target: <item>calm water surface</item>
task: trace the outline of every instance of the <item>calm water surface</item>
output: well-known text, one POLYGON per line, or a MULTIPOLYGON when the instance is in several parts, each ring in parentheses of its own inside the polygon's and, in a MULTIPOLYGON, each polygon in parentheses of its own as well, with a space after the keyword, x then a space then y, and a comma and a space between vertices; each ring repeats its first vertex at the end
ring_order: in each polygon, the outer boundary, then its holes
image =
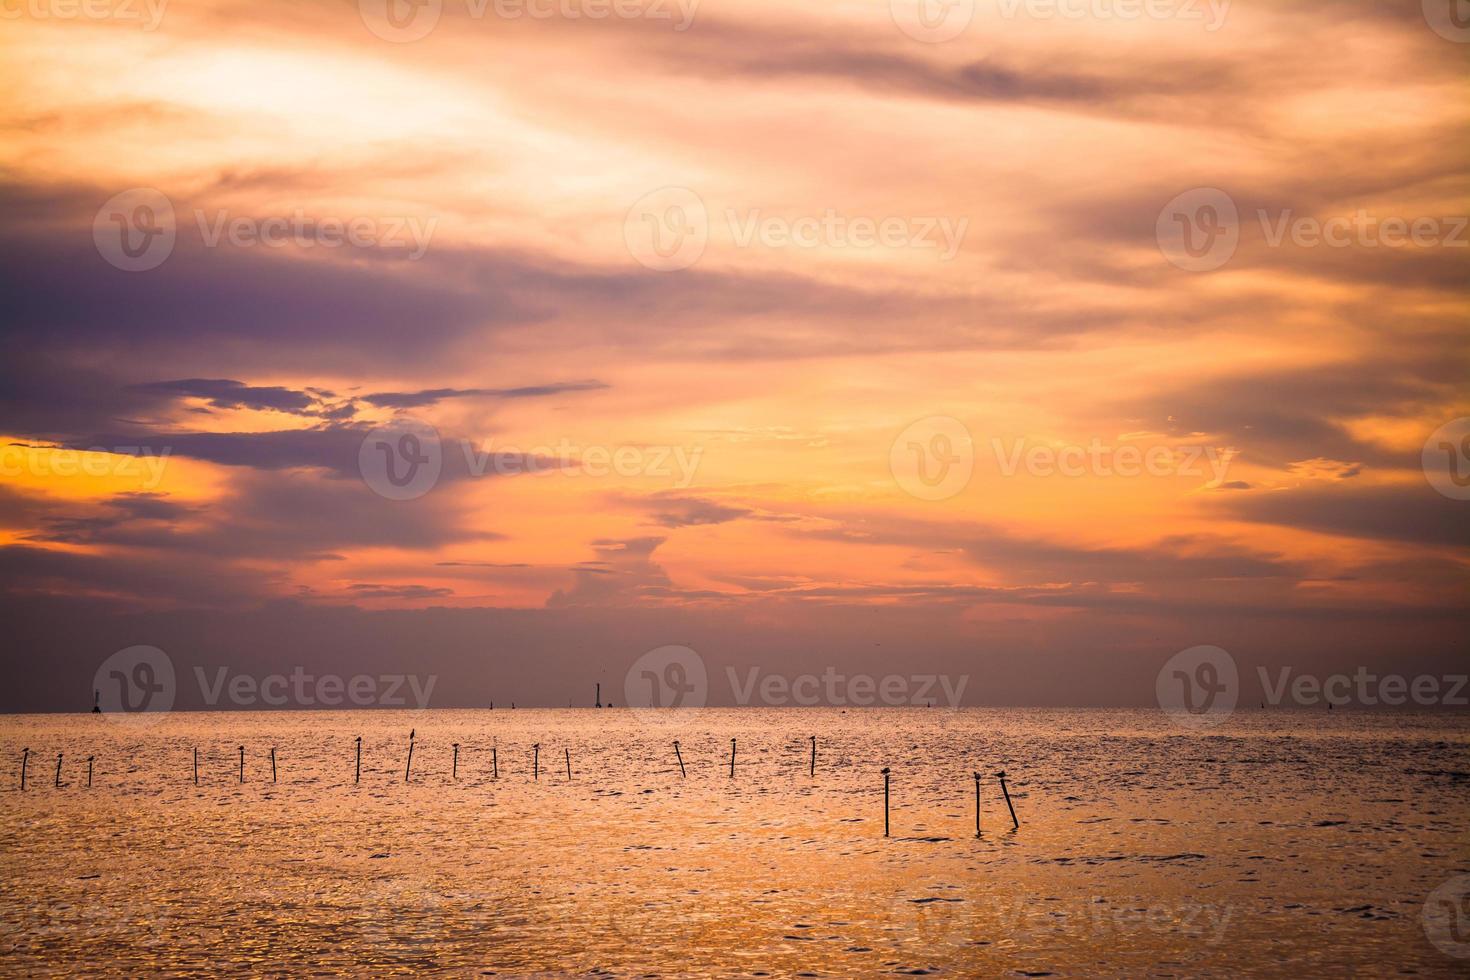
POLYGON ((1155 711, 735 709, 653 717, 621 710, 209 713, 149 716, 147 725, 79 715, 0 717, 5 786, 0 795, 0 971, 8 975, 308 975, 375 974, 677 976, 1299 976, 1468 975, 1470 908, 1441 903, 1450 929, 1424 928, 1426 899, 1470 870, 1470 724, 1463 716, 1299 711, 1241 712, 1210 733, 1184 732, 1155 711), (1021 827, 1014 832, 994 774, 1005 768, 1021 827), (883 765, 891 768, 891 838, 883 839, 883 765), (981 772, 981 837, 975 838, 974 771, 981 772), (31 748, 27 792, 18 792, 22 748, 31 748), (411 781, 403 782, 409 730, 416 730, 411 781), (354 785, 355 737, 362 736, 362 782, 354 785), (532 779, 533 744, 540 743, 540 779, 532 779), (688 775, 681 776, 671 742, 678 739, 688 775), (810 775, 811 735, 818 736, 816 775, 810 775), (64 753, 61 788, 54 787, 57 752, 64 753), (200 748, 199 786, 193 785, 193 747, 200 748), (729 775, 730 737, 738 738, 733 779, 729 775), (87 755, 95 756, 92 789, 86 789, 87 755))

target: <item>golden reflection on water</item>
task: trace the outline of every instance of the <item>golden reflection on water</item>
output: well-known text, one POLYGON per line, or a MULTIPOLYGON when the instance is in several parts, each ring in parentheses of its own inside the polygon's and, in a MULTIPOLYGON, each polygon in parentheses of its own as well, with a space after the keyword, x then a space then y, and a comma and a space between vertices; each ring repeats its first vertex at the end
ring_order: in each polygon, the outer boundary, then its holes
POLYGON ((1419 920, 1428 893, 1470 867, 1470 725, 1456 716, 1244 712, 1210 734, 1181 733, 1155 712, 712 709, 660 723, 621 710, 172 714, 140 726, 92 716, 15 716, 0 720, 0 753, 9 760, 32 748, 26 793, 11 778, 0 814, 4 973, 450 973, 711 976, 1006 975, 1305 975, 1397 972, 1462 975, 1470 965, 1430 943, 1419 920), (993 773, 1005 768, 1022 825, 1013 832, 993 773), (883 839, 882 766, 893 768, 892 838, 883 839), (973 771, 982 772, 982 837, 975 839, 973 771), (354 786, 354 736, 363 736, 363 780, 354 786), (416 732, 411 782, 403 782, 409 729, 416 732), (735 779, 727 775, 730 736, 740 738, 735 779), (53 788, 55 753, 65 752, 64 787, 53 788), (817 774, 809 775, 810 734, 820 738, 817 774), (531 779, 532 744, 542 745, 540 779, 531 779), (682 779, 670 743, 678 738, 689 775, 682 779), (192 784, 192 749, 201 749, 201 785, 192 784), (452 743, 460 743, 459 780, 451 779, 452 743), (96 756, 93 788, 85 788, 86 756, 96 756), (280 782, 271 783, 269 748, 276 747, 280 782), (238 746, 246 745, 245 783, 238 781, 238 746))

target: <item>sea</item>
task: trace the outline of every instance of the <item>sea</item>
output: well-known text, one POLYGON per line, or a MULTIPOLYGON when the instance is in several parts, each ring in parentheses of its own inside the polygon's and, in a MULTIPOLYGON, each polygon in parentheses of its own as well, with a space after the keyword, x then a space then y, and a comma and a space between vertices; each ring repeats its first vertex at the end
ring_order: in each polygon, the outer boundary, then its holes
POLYGON ((1291 709, 1240 710, 1212 729, 1181 727, 1159 710, 921 708, 548 709, 0 715, 0 975, 19 976, 978 977, 1470 976, 1470 719, 1465 714, 1291 709))

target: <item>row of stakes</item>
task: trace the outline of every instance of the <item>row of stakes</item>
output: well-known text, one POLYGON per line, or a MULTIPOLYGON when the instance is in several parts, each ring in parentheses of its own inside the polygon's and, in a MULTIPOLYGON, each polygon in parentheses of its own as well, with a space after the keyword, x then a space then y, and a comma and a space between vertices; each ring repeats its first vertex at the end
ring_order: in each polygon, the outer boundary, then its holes
MULTIPOLYGON (((884 837, 890 836, 890 768, 884 767, 881 771, 884 778, 884 837)), ((974 782, 976 837, 981 836, 981 773, 972 772, 974 782)), ((1006 782, 1006 773, 1002 771, 996 775, 1015 830, 1020 827, 1006 782)), ((404 779, 405 783, 410 781, 416 730, 411 730, 404 779)), ((354 784, 360 783, 362 737, 355 738, 356 750, 354 784)), ((20 778, 21 791, 25 791, 30 750, 26 747, 23 751, 20 778)), ((817 736, 811 736, 810 776, 815 777, 817 749, 817 736)), ((679 743, 676 739, 673 747, 682 778, 688 778, 679 743)), ((533 780, 539 780, 539 743, 534 743, 533 747, 533 780)), ((736 739, 732 738, 729 765, 729 778, 735 777, 736 739)), ((193 750, 193 783, 199 785, 199 751, 196 746, 193 750)), ((278 782, 276 751, 273 746, 269 751, 273 783, 278 782)), ((239 749, 239 783, 244 783, 245 748, 242 744, 239 749)), ((58 753, 54 785, 59 788, 61 784, 63 753, 58 753)), ((459 745, 453 742, 452 778, 457 779, 459 745)), ((498 748, 492 746, 492 778, 498 779, 498 748)), ((94 756, 88 756, 87 788, 92 786, 94 756)), ((569 747, 564 752, 567 780, 572 779, 569 747)))

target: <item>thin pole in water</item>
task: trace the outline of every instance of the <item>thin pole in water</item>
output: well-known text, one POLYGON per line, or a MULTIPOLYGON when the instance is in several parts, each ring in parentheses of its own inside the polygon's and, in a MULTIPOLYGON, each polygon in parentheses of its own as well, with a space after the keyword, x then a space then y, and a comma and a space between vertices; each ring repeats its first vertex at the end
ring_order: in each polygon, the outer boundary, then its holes
POLYGON ((978 839, 981 835, 980 794, 980 784, 981 776, 977 771, 973 773, 975 793, 975 814, 976 836, 978 839))
POLYGON ((890 836, 889 810, 890 794, 889 786, 890 774, 890 770, 887 766, 881 770, 884 777, 884 806, 885 828, 884 834, 885 838, 890 836))
POLYGON ((731 738, 731 753, 729 773, 729 777, 733 779, 735 772, 736 738, 731 738))
POLYGON ((1013 820, 1013 829, 1018 829, 1019 823, 1006 786, 1006 772, 1000 771, 998 776, 1005 800, 1013 820))
POLYGON ((572 777, 569 754, 569 748, 564 748, 566 765, 567 778, 571 781, 572 777))
POLYGON ((457 779, 457 762, 459 746, 459 743, 452 743, 453 747, 452 779, 457 779))
POLYGON ((533 746, 533 780, 539 780, 539 743, 535 743, 533 746))
POLYGON ((87 787, 91 788, 92 784, 93 770, 93 764, 94 756, 88 756, 88 772, 87 787))
POLYGON ((415 734, 416 730, 411 729, 405 773, 405 783, 409 782, 414 744, 415 734))
POLYGON ((242 744, 239 748, 239 782, 243 785, 244 763, 245 750, 242 744))
POLYGON ((356 764, 354 782, 356 784, 360 783, 361 760, 361 744, 362 740, 361 736, 357 736, 355 740, 356 746, 356 764))
POLYGON ((29 748, 24 748, 23 753, 21 775, 21 790, 24 791, 26 784, 26 777, 29 752, 29 748))
POLYGON ((679 747, 679 743, 677 740, 673 742, 674 748, 681 772, 681 778, 687 778, 687 773, 685 769, 679 747))
POLYGON ((59 788, 61 784, 60 780, 62 765, 63 753, 58 752, 57 763, 54 783, 54 787, 59 788))
POLYGON ((272 770, 272 775, 273 783, 277 783, 276 751, 274 746, 270 750, 270 754, 272 770))
POLYGON ((814 778, 817 746, 817 740, 815 735, 810 737, 811 743, 810 777, 814 778))
POLYGON ((197 746, 193 748, 193 782, 197 787, 199 780, 198 751, 197 746))
POLYGON ((498 779, 498 747, 493 745, 492 748, 492 778, 498 779))

